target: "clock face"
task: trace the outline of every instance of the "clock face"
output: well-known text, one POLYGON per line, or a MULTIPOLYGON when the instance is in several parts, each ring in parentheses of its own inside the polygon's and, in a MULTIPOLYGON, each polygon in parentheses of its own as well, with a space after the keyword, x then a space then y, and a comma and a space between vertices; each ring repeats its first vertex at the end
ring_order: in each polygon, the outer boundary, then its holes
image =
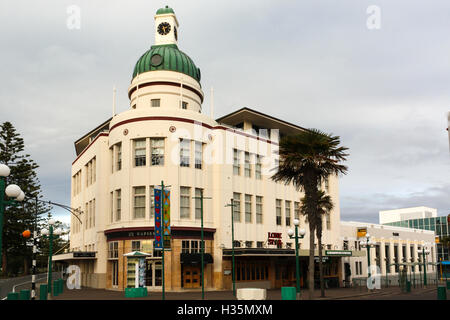
POLYGON ((177 29, 174 25, 174 32, 175 40, 177 40, 177 29))
POLYGON ((158 25, 158 33, 162 35, 166 35, 170 32, 171 28, 170 24, 166 22, 162 22, 162 23, 158 25))

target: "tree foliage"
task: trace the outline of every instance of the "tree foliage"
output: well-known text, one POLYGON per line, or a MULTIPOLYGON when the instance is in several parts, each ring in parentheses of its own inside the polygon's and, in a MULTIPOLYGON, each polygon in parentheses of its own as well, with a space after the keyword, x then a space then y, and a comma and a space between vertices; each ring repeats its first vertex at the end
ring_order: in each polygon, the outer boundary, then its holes
POLYGON ((284 182, 286 185, 292 183, 299 190, 305 193, 303 204, 305 214, 309 222, 310 252, 308 276, 309 298, 313 299, 314 283, 314 235, 319 219, 318 204, 320 195, 318 192, 320 184, 332 175, 345 174, 347 171, 347 167, 340 163, 346 160, 348 148, 340 146, 340 138, 316 129, 309 129, 295 135, 287 136, 281 139, 279 147, 279 164, 277 172, 271 177, 275 181, 284 182))
POLYGON ((20 269, 23 273, 27 273, 31 262, 32 248, 21 235, 23 231, 28 229, 33 231, 36 218, 39 229, 44 220, 38 215, 49 212, 50 208, 46 205, 38 202, 37 206, 34 200, 36 198, 41 198, 41 187, 35 170, 39 167, 31 158, 29 154, 24 153, 25 146, 23 140, 10 122, 5 122, 0 125, 0 162, 9 166, 11 170, 10 174, 6 179, 6 185, 15 184, 19 186, 26 195, 26 199, 17 206, 7 206, 5 210, 3 232, 3 247, 2 268, 3 274, 17 274, 20 269))

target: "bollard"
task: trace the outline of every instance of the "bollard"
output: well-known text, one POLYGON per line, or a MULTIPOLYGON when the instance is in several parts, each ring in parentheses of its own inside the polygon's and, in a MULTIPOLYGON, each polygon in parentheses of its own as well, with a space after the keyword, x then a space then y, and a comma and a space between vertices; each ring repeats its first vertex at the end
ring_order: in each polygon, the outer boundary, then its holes
POLYGON ((64 280, 62 279, 60 279, 60 293, 63 293, 64 289, 64 280))
POLYGON ((39 299, 42 300, 47 300, 48 289, 48 285, 46 284, 41 284, 39 288, 39 299))
POLYGON ((412 282, 408 281, 406 283, 406 292, 411 292, 411 283, 412 282))
POLYGON ((53 283, 53 296, 58 296, 59 294, 59 284, 58 280, 55 280, 53 283))
POLYGON ((31 296, 31 294, 30 290, 22 290, 20 291, 19 300, 30 300, 31 296))
POLYGON ((19 293, 14 292, 10 292, 9 294, 8 292, 7 299, 8 300, 19 300, 19 293))
POLYGON ((442 285, 440 285, 438 286, 437 295, 437 299, 440 300, 447 300, 446 293, 446 287, 442 285))
POLYGON ((281 290, 281 294, 282 300, 296 300, 296 288, 294 287, 282 287, 281 290))

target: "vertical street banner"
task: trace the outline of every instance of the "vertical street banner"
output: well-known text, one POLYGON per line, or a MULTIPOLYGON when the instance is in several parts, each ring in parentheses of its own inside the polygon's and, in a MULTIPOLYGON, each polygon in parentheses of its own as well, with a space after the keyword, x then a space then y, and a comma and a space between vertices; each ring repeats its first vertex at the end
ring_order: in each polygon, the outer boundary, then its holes
POLYGON ((154 234, 155 236, 154 245, 154 249, 159 250, 163 249, 162 248, 162 224, 161 203, 161 189, 156 189, 155 187, 154 192, 154 206, 155 210, 154 214, 155 220, 155 230, 154 234))
POLYGON ((168 190, 164 190, 163 205, 163 229, 164 247, 166 248, 170 248, 171 229, 170 226, 170 191, 168 190))

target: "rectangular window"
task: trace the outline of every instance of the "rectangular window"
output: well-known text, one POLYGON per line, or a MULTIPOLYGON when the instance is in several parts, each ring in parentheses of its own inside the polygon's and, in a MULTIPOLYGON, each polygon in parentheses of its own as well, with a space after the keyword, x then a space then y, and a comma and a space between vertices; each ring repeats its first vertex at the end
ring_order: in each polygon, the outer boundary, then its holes
POLYGON ((146 200, 146 190, 145 186, 141 186, 139 187, 135 187, 133 188, 134 192, 134 203, 133 218, 136 219, 145 218, 146 200))
POLYGON ((233 149, 233 171, 234 175, 240 175, 240 159, 239 154, 240 156, 240 151, 236 149, 233 149))
POLYGON ((258 179, 262 179, 261 170, 262 166, 261 161, 261 156, 257 155, 256 156, 255 173, 255 178, 258 179))
POLYGON ((200 169, 202 169, 202 159, 203 147, 203 143, 201 142, 196 141, 195 144, 195 168, 200 169))
POLYGON ((95 227, 95 199, 93 199, 92 202, 92 227, 95 227))
POLYGON ((151 99, 151 107, 160 107, 160 99, 151 99))
POLYGON ((264 242, 262 241, 257 241, 257 248, 263 248, 264 246, 264 242))
POLYGON ((154 166, 160 166, 164 165, 164 138, 152 138, 150 139, 151 145, 151 165, 154 166))
POLYGON ((115 221, 120 221, 121 219, 121 189, 117 189, 119 190, 116 190, 116 214, 115 221))
POLYGON ((200 253, 199 248, 199 242, 201 241, 193 240, 191 242, 191 251, 189 252, 194 253, 200 253))
POLYGON ((132 247, 131 251, 141 251, 141 242, 139 241, 132 241, 132 247))
POLYGON ((234 218, 234 222, 240 222, 240 216, 241 208, 240 210, 241 198, 241 194, 239 193, 233 193, 233 211, 234 215, 233 220, 234 218))
POLYGON ((116 152, 115 158, 116 160, 116 169, 117 171, 121 170, 122 166, 122 147, 121 143, 118 143, 115 148, 116 152))
POLYGON ((110 222, 112 223, 114 220, 114 207, 113 196, 113 192, 110 192, 110 222))
POLYGON ((196 188, 195 189, 195 219, 201 219, 201 201, 200 196, 201 198, 202 189, 196 188))
POLYGON ((348 250, 348 240, 344 240, 343 243, 343 250, 348 250))
POLYGON ((276 199, 276 224, 278 225, 282 225, 282 221, 281 206, 282 200, 276 199))
POLYGON ((118 257, 118 242, 116 241, 112 242, 109 242, 108 258, 111 259, 117 259, 118 257))
POLYGON ((251 223, 252 221, 252 196, 247 194, 245 196, 245 222, 247 222, 251 223))
POLYGON ((300 219, 300 203, 298 202, 294 202, 294 215, 295 219, 300 219))
POLYGON ((180 218, 187 218, 187 220, 190 216, 190 188, 188 187, 180 187, 180 218))
POLYGON ((188 103, 184 101, 182 101, 182 109, 187 109, 188 105, 188 103))
POLYGON ((251 177, 251 169, 250 158, 250 154, 247 152, 245 152, 245 158, 244 169, 244 173, 246 177, 251 177))
POLYGON ((253 241, 245 241, 245 247, 248 248, 252 248, 253 246, 253 241))
POLYGON ((150 192, 150 198, 149 196, 150 202, 150 218, 153 218, 154 216, 155 205, 154 200, 154 186, 150 186, 149 188, 150 192))
POLYGON ((135 165, 136 167, 141 166, 145 166, 146 164, 146 139, 140 139, 138 140, 134 140, 134 151, 135 165))
POLYGON ((190 241, 188 240, 182 240, 182 253, 190 253, 190 241))
POLYGON ((234 242, 234 247, 237 248, 241 247, 241 245, 240 241, 236 240, 234 242))
POLYGON ((286 226, 290 226, 291 224, 291 201, 285 201, 285 216, 286 226))
POLYGON ((256 196, 256 223, 263 223, 263 208, 262 197, 260 196, 256 196))
POLYGON ((189 167, 190 165, 190 140, 184 139, 180 139, 180 166, 185 167, 189 167))

